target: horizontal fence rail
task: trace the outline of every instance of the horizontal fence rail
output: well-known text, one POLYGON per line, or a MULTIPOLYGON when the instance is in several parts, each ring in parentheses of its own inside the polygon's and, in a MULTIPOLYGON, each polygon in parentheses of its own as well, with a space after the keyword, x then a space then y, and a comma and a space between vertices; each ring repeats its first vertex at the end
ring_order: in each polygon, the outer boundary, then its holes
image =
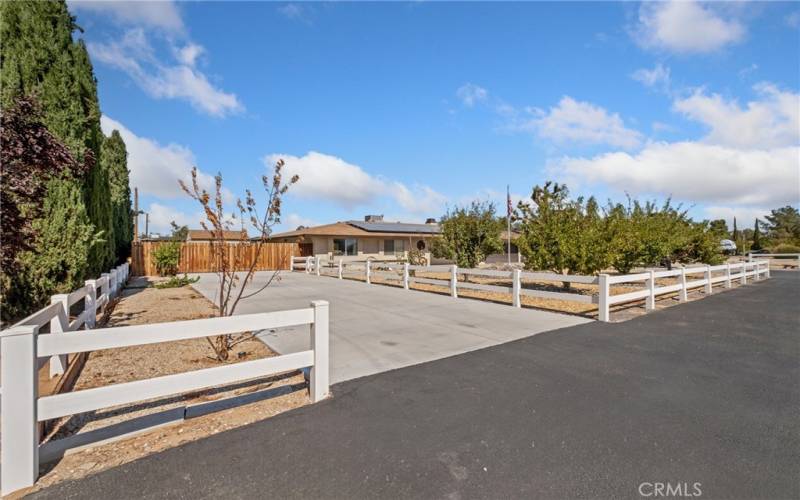
MULTIPOLYGON (((181 242, 180 257, 178 268, 178 273, 200 273, 215 272, 220 266, 211 242, 198 241, 200 242, 181 242)), ((278 270, 287 270, 292 269, 292 257, 300 252, 297 243, 267 242, 262 244, 256 263, 255 271, 278 270)), ((158 272, 153 258, 153 254, 159 246, 171 244, 171 242, 154 241, 134 242, 132 249, 132 274, 136 276, 157 276, 158 272)), ((252 242, 245 242, 233 241, 225 244, 223 257, 227 262, 229 268, 233 268, 238 261, 240 265, 238 271, 248 270, 256 256, 258 243, 252 242)))
POLYGON ((655 301, 658 296, 677 292, 679 301, 688 301, 688 291, 702 287, 705 294, 711 294, 714 284, 722 283, 725 288, 730 288, 735 280, 744 285, 749 279, 758 280, 770 278, 769 263, 764 260, 714 266, 688 267, 665 271, 650 271, 642 273, 614 276, 602 274, 598 277, 599 288, 598 301, 598 318, 602 321, 610 321, 610 306, 645 299, 645 311, 655 310, 655 301), (635 283, 644 281, 645 289, 621 294, 610 294, 610 285, 635 283), (658 286, 657 279, 677 278, 677 284, 658 286), (695 279, 699 274, 701 279, 695 279))
POLYGON ((757 254, 747 253, 747 260, 752 262, 756 256, 759 259, 767 259, 771 264, 776 266, 781 265, 785 268, 790 266, 800 268, 800 253, 770 253, 772 254, 761 253, 757 254))
POLYGON ((313 301, 310 308, 228 317, 100 329, 63 335, 39 333, 40 323, 49 317, 63 323, 63 309, 50 306, 48 314, 37 316, 35 321, 16 325, 0 334, 1 373, 5 391, 0 424, 2 428, 2 479, 2 495, 34 484, 38 476, 39 460, 39 434, 38 422, 94 410, 223 385, 309 367, 309 392, 312 401, 317 402, 329 395, 329 304, 325 301, 313 301), (310 324, 311 348, 300 352, 245 362, 43 397, 39 397, 36 372, 37 359, 103 349, 108 349, 284 327, 310 324))
POLYGON ((321 276, 330 276, 339 278, 352 277, 363 279, 370 285, 374 279, 400 284, 407 291, 413 283, 437 286, 448 289, 451 297, 458 297, 459 290, 477 290, 511 295, 512 304, 516 307, 521 307, 521 296, 598 305, 598 319, 610 322, 610 306, 645 300, 645 311, 655 310, 655 301, 658 296, 677 292, 680 301, 687 301, 687 292, 702 287, 706 294, 711 294, 714 284, 722 284, 729 289, 734 281, 746 285, 748 278, 758 280, 770 277, 768 261, 762 260, 715 266, 686 267, 670 270, 652 270, 635 274, 586 276, 515 270, 468 269, 450 265, 414 265, 371 260, 359 261, 331 260, 327 258, 309 256, 293 259, 293 270, 301 270, 321 276), (591 295, 587 294, 533 289, 524 287, 525 281, 544 282, 575 283, 597 287, 597 291, 591 295), (644 284, 644 289, 611 295, 611 285, 644 284), (508 285, 470 282, 469 277, 493 278, 510 282, 508 285), (675 278, 678 283, 658 286, 656 280, 675 278), (426 273, 448 275, 435 277, 418 275, 426 273))

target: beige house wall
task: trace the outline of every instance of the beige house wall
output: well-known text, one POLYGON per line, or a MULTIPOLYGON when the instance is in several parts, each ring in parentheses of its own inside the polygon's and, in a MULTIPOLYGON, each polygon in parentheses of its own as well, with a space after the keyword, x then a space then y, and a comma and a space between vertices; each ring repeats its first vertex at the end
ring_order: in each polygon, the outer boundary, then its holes
POLYGON ((324 259, 332 259, 336 260, 343 259, 346 261, 362 261, 367 259, 380 260, 394 260, 405 257, 409 249, 416 248, 417 242, 421 240, 425 242, 425 254, 426 258, 430 263, 430 252, 431 238, 427 237, 384 237, 380 236, 372 237, 358 237, 358 255, 352 256, 333 256, 334 246, 333 239, 347 239, 346 237, 316 236, 308 238, 313 245, 313 252, 314 256, 324 259), (384 246, 384 242, 389 239, 403 241, 404 249, 403 253, 386 252, 384 246))

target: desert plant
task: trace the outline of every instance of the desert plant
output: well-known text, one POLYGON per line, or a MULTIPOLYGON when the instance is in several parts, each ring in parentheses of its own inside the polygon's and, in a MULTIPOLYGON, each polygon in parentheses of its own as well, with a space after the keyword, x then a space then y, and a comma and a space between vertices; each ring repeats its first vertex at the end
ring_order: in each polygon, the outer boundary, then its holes
POLYGON ((197 282, 200 278, 199 276, 192 278, 188 277, 188 276, 185 272, 183 276, 173 276, 168 280, 155 284, 155 288, 159 289, 178 288, 192 284, 197 282))
MULTIPOLYGON (((245 294, 245 284, 251 281, 263 246, 268 242, 273 227, 280 222, 282 198, 291 186, 299 180, 297 174, 285 182, 283 178, 284 160, 278 160, 270 177, 266 175, 262 176, 262 183, 266 196, 266 201, 263 213, 259 212, 256 201, 251 191, 247 189, 244 201, 240 199, 236 203, 238 214, 225 215, 223 199, 223 182, 221 174, 216 174, 213 196, 199 186, 196 167, 192 169, 190 186, 179 180, 180 186, 187 195, 200 204, 205 215, 205 220, 200 222, 203 229, 210 232, 212 236, 211 244, 214 269, 219 281, 217 297, 217 312, 220 317, 233 315, 239 302, 243 299, 254 296, 268 287, 278 276, 278 271, 274 272, 262 287, 245 294), (255 245, 254 251, 250 253, 250 260, 246 260, 241 252, 237 252, 233 259, 228 258, 227 250, 229 242, 225 237, 225 232, 231 230, 238 221, 242 228, 239 245, 255 245), (248 240, 244 225, 248 222, 259 236, 254 243, 248 240), (244 270, 243 277, 238 271, 244 270)), ((231 349, 241 339, 234 339, 234 335, 224 335, 208 340, 219 361, 227 361, 231 349)))

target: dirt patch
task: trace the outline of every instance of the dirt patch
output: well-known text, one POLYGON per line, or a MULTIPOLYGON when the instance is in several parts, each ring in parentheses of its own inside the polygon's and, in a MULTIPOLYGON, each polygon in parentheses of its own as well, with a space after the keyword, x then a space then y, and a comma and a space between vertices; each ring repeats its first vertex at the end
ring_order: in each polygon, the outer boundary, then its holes
MULTIPOLYGON (((131 434, 121 439, 117 437, 65 455, 60 459, 41 465, 41 476, 34 489, 39 489, 66 479, 77 479, 175 446, 260 420, 310 403, 302 373, 296 371, 288 373, 180 395, 102 409, 65 418, 57 422, 43 444, 43 450, 60 448, 65 442, 83 446, 82 440, 88 437, 103 441, 111 434, 131 434), (162 426, 153 428, 153 423, 162 426)), ((75 383, 74 391, 196 370, 223 365, 213 357, 213 351, 204 338, 91 352, 75 383)), ((213 317, 216 313, 213 304, 189 287, 156 290, 140 279, 125 290, 108 318, 108 326, 124 326, 213 317)), ((225 365, 276 355, 260 341, 249 335, 242 335, 225 365)))

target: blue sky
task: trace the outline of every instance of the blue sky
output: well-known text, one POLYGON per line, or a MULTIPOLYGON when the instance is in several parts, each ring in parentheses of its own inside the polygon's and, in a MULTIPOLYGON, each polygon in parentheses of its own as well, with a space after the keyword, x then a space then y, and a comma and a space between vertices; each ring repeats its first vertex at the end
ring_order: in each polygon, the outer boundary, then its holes
POLYGON ((176 184, 196 164, 207 184, 214 173, 223 172, 229 203, 248 188, 257 188, 270 163, 280 156, 301 179, 284 202, 284 229, 380 214, 394 220, 419 221, 476 198, 495 201, 502 212, 507 183, 515 200, 529 196, 532 186, 550 179, 568 183, 573 193, 621 200, 626 192, 638 197, 674 199, 685 204, 696 219, 738 216, 743 227, 772 207, 799 203, 800 186, 800 8, 797 3, 465 3, 69 2, 90 49, 98 81, 104 130, 119 129, 128 143, 132 183, 140 188, 140 206, 150 212, 152 229, 165 231, 171 219, 196 228, 201 218, 195 205, 182 194, 176 184))

